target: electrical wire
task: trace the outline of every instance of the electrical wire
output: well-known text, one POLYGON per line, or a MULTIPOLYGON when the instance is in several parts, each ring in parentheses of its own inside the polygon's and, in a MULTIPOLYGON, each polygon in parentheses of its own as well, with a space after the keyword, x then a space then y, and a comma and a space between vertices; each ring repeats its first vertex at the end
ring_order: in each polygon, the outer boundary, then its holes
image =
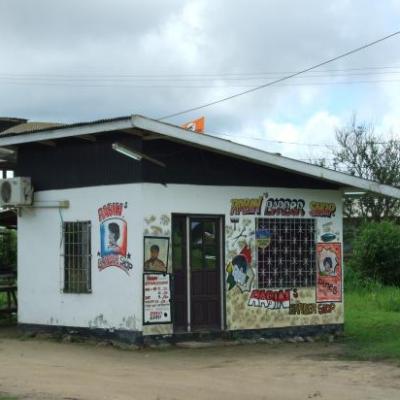
MULTIPOLYGON (((153 85, 155 84, 142 85, 117 82, 119 84, 98 84, 94 83, 92 84, 72 82, 35 82, 12 80, 4 80, 0 77, 0 84, 8 85, 23 86, 59 87, 84 88, 115 88, 154 89, 203 89, 210 88, 219 89, 242 88, 256 88, 259 86, 249 85, 168 85, 153 85)), ((368 84, 391 83, 396 83, 400 82, 400 79, 387 79, 381 80, 358 80, 336 81, 305 82, 279 83, 273 86, 278 87, 290 87, 313 86, 347 85, 368 84)))
MULTIPOLYGON (((223 77, 208 78, 204 77, 200 78, 149 78, 135 78, 112 76, 107 77, 107 76, 98 77, 94 76, 87 77, 81 76, 69 76, 65 77, 51 76, 29 76, 17 74, 10 74, 0 73, 0 80, 4 81, 29 82, 60 82, 64 83, 77 82, 116 82, 120 83, 127 82, 182 82, 227 82, 234 81, 243 82, 259 80, 265 80, 266 76, 233 77, 221 78, 223 77)), ((372 71, 349 73, 333 73, 317 72, 313 74, 309 74, 295 77, 294 79, 327 78, 341 78, 352 77, 375 76, 387 76, 400 74, 400 70, 394 71, 372 71)), ((278 73, 276 77, 282 77, 282 73, 278 73)))
POLYGON ((182 115, 193 111, 197 111, 235 98, 265 88, 290 79, 302 74, 333 62, 363 50, 386 40, 400 34, 400 31, 397 31, 390 34, 361 46, 317 64, 294 73, 264 84, 229 96, 201 105, 167 115, 158 118, 159 121, 182 115))
POLYGON ((232 139, 243 139, 256 140, 264 142, 281 144, 288 145, 306 146, 309 147, 322 147, 329 148, 334 147, 334 145, 324 144, 311 143, 293 142, 278 140, 269 139, 258 137, 254 137, 239 135, 231 135, 222 133, 212 132, 207 132, 207 134, 214 135, 218 137, 223 136, 228 137, 232 139))
MULTIPOLYGON (((12 78, 13 77, 37 78, 50 79, 64 78, 67 79, 100 79, 139 78, 144 78, 155 79, 164 78, 168 79, 175 78, 179 79, 182 78, 195 77, 199 77, 207 79, 223 79, 224 76, 240 77, 244 77, 248 76, 252 77, 270 75, 278 75, 295 73, 297 71, 269 71, 265 72, 255 72, 229 73, 225 72, 221 73, 199 73, 161 74, 137 74, 127 73, 111 74, 97 73, 69 74, 39 73, 14 73, 0 72, 0 76, 12 78)), ((318 74, 344 72, 351 71, 371 71, 383 69, 399 69, 400 66, 372 66, 368 67, 359 67, 335 69, 326 69, 317 71, 318 74)), ((392 72, 388 71, 386 72, 390 74, 392 72)))

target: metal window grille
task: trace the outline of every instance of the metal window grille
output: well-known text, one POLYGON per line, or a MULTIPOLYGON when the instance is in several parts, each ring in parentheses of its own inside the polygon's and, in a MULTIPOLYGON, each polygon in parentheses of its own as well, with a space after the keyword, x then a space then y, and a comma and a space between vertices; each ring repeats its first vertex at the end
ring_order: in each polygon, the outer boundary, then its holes
POLYGON ((271 234, 271 240, 268 246, 264 249, 258 247, 258 257, 257 261, 258 271, 258 288, 307 287, 314 286, 316 277, 315 262, 315 223, 314 219, 290 218, 270 218, 266 219, 258 219, 256 222, 258 229, 267 229, 271 234))
POLYGON ((91 293, 91 225, 90 221, 80 221, 78 222, 63 222, 63 245, 64 252, 63 256, 64 260, 64 292, 73 293, 91 293))

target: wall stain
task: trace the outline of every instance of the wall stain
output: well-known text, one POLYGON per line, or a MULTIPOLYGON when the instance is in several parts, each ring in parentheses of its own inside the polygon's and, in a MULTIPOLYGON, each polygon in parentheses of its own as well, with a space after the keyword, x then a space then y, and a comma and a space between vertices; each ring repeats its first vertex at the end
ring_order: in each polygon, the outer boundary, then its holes
POLYGON ((94 318, 93 321, 89 321, 89 327, 92 328, 103 328, 108 326, 109 325, 107 320, 105 319, 103 314, 100 314, 94 318))

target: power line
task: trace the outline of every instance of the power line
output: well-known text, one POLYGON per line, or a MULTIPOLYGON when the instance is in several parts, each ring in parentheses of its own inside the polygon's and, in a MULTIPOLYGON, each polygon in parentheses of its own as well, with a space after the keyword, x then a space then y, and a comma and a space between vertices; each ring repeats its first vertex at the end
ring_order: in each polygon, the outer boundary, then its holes
POLYGON ((207 134, 211 134, 212 135, 229 137, 232 139, 243 139, 256 140, 265 142, 281 144, 288 145, 294 145, 312 147, 320 147, 331 148, 336 146, 334 145, 324 144, 310 143, 294 142, 279 140, 268 139, 259 137, 255 137, 240 135, 232 135, 214 132, 207 132, 207 134))
MULTIPOLYGON (((60 87, 83 88, 124 88, 147 89, 203 89, 212 88, 219 89, 242 88, 257 88, 258 86, 246 84, 213 85, 211 84, 193 85, 187 85, 147 84, 133 84, 121 82, 98 83, 61 82, 21 81, 20 80, 12 79, 6 80, 0 77, 0 84, 7 85, 23 86, 60 87)), ((400 79, 371 79, 367 80, 326 81, 314 82, 303 82, 281 83, 274 85, 276 87, 316 86, 343 85, 370 84, 385 83, 396 83, 400 82, 400 79)))
POLYGON ((232 99, 264 88, 285 81, 302 74, 333 62, 348 56, 384 41, 399 34, 400 34, 400 31, 396 31, 396 32, 364 45, 322 62, 297 72, 278 79, 264 84, 220 99, 198 106, 158 118, 159 120, 163 120, 195 111, 223 102, 227 101, 232 99))
MULTIPOLYGON (((14 73, 0 72, 0 75, 9 77, 54 78, 65 78, 69 79, 82 78, 98 79, 109 78, 151 78, 149 79, 164 78, 201 77, 208 78, 213 77, 217 78, 225 76, 255 76, 274 75, 291 74, 297 71, 265 71, 263 72, 241 72, 235 73, 231 72, 211 73, 190 73, 168 74, 143 74, 121 73, 112 74, 96 73, 63 74, 47 73, 14 73)), ((359 67, 335 69, 326 69, 318 71, 318 73, 331 73, 351 71, 358 71, 388 69, 399 69, 400 66, 372 66, 368 67, 359 67)))
MULTIPOLYGON (((225 78, 221 77, 208 77, 186 78, 181 76, 176 78, 170 77, 135 77, 111 75, 107 76, 68 76, 56 75, 52 76, 40 75, 33 75, 0 73, 0 80, 9 81, 34 82, 61 82, 65 83, 74 82, 136 82, 134 81, 143 82, 209 82, 244 81, 265 80, 267 76, 229 77, 225 78)), ((375 71, 357 72, 343 73, 338 70, 332 70, 331 74, 320 70, 315 73, 297 77, 294 79, 327 78, 337 78, 355 76, 396 75, 400 74, 400 70, 390 71, 375 71)), ((273 74, 281 78, 283 73, 273 74)))
MULTIPOLYGON (((212 131, 214 132, 207 132, 207 134, 214 135, 218 137, 223 136, 228 137, 232 139, 239 139, 256 140, 264 142, 281 144, 288 145, 304 146, 311 147, 323 147, 327 149, 337 148, 340 147, 336 144, 320 143, 307 143, 303 142, 287 141, 270 139, 259 137, 254 137, 243 135, 236 135, 226 134, 218 132, 212 131)), ((377 141, 372 144, 381 145, 386 145, 392 142, 389 141, 377 141)), ((394 139, 394 141, 399 141, 400 139, 394 139)))

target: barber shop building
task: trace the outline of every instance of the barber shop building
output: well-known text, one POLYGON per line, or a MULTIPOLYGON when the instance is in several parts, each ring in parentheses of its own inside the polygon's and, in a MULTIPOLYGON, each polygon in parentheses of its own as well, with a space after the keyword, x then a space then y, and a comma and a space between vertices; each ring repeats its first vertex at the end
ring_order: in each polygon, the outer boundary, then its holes
POLYGON ((18 241, 18 324, 29 329, 69 330, 109 335, 140 343, 146 336, 191 337, 201 334, 229 337, 237 335, 292 336, 341 332, 344 321, 342 201, 344 192, 368 191, 400 198, 400 190, 331 170, 140 116, 132 116, 67 125, 19 123, 0 132, 0 148, 15 172, 14 177, 2 180, 0 186, 2 207, 15 210, 17 217, 18 241))

